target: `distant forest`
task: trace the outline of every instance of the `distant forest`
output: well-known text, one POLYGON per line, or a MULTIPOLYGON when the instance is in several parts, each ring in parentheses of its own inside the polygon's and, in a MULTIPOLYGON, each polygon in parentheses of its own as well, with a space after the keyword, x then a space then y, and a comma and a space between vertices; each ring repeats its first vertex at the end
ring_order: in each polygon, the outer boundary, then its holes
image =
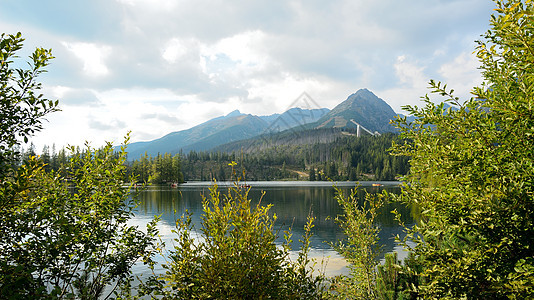
MULTIPOLYGON (((126 169, 124 181, 129 180, 130 175, 135 175, 138 182, 146 182, 155 184, 174 183, 184 182, 181 165, 181 160, 179 155, 172 156, 168 153, 153 157, 145 155, 138 160, 131 162, 126 162, 124 166, 126 169)), ((73 147, 69 149, 61 149, 57 152, 55 146, 50 147, 45 145, 39 158, 44 164, 44 170, 48 172, 52 171, 57 173, 61 176, 67 177, 68 172, 64 169, 69 159, 74 156, 84 157, 90 154, 86 150, 79 147, 73 147)), ((38 156, 32 143, 29 148, 25 150, 23 149, 18 151, 19 155, 15 160, 20 165, 28 161, 31 156, 38 156)))
MULTIPOLYGON (((154 184, 175 183, 190 181, 223 181, 232 180, 230 162, 235 161, 240 172, 245 170, 245 180, 301 180, 318 181, 330 179, 339 181, 376 180, 395 180, 409 171, 408 157, 390 155, 388 151, 393 142, 401 143, 398 134, 388 133, 378 136, 366 136, 356 137, 350 133, 343 135, 331 135, 327 138, 320 138, 320 142, 310 143, 307 137, 292 140, 282 140, 275 143, 265 143, 246 148, 242 142, 241 151, 193 151, 172 155, 168 153, 154 156, 144 155, 139 159, 127 163, 128 173, 136 175, 139 182, 149 182, 154 184)), ((69 156, 64 148, 56 153, 55 147, 45 146, 40 157, 46 165, 47 170, 61 171, 61 166, 66 163, 69 156)), ((21 162, 35 154, 35 150, 31 147, 21 154, 21 162)))
POLYGON ((246 180, 327 180, 328 178, 341 181, 346 180, 394 180, 408 172, 409 168, 408 157, 391 156, 388 151, 393 141, 400 142, 399 136, 391 133, 378 136, 368 136, 356 137, 352 135, 338 136, 333 141, 326 143, 302 144, 276 144, 270 147, 258 147, 229 152, 220 151, 212 152, 199 152, 193 151, 181 155, 181 165, 184 181, 207 181, 215 179, 219 181, 231 180, 230 168, 227 164, 233 161, 237 162, 240 168, 246 170, 246 180))

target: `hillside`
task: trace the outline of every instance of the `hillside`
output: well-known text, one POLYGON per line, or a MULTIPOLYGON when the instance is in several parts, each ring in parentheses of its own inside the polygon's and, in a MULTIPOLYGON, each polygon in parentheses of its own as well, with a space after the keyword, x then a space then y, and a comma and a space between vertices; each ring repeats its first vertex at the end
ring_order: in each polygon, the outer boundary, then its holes
POLYGON ((227 153, 243 151, 245 153, 251 153, 257 151, 261 151, 279 146, 324 144, 333 142, 339 138, 349 136, 356 136, 356 129, 329 128, 309 129, 296 130, 296 128, 283 131, 282 132, 262 135, 248 139, 227 143, 213 148, 212 151, 217 152, 223 152, 227 153))

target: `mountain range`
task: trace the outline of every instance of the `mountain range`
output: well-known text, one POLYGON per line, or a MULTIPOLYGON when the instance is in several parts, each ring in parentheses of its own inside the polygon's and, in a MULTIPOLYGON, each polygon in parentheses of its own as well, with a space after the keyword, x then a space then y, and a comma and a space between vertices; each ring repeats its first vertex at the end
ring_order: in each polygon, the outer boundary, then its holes
POLYGON ((151 141, 131 143, 127 148, 129 160, 137 159, 145 153, 152 156, 165 153, 177 154, 181 151, 187 153, 192 150, 197 151, 206 151, 225 144, 242 140, 260 138, 265 135, 282 134, 286 131, 297 132, 305 129, 308 135, 316 128, 318 133, 324 134, 324 129, 331 128, 345 129, 363 127, 368 132, 375 133, 394 132, 395 128, 388 123, 397 115, 389 105, 370 91, 366 89, 360 89, 331 110, 324 108, 312 109, 292 108, 281 114, 258 116, 241 113, 238 109, 225 116, 215 118, 186 130, 172 132, 160 138, 151 141))

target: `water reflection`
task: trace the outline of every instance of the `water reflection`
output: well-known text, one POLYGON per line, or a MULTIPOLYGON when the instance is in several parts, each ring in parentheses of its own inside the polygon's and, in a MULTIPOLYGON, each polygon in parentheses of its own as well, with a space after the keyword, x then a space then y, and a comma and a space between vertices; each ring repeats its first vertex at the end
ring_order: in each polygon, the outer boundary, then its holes
MULTIPOLYGON (((305 223, 308 215, 311 211, 316 218, 311 241, 312 252, 318 256, 331 256, 331 262, 334 268, 340 258, 332 249, 330 245, 343 238, 343 233, 333 219, 343 212, 334 197, 335 193, 331 183, 275 182, 256 182, 251 184, 249 196, 255 205, 261 199, 263 205, 272 204, 271 213, 275 213, 278 218, 277 223, 281 230, 278 242, 282 242, 283 235, 282 231, 292 225, 293 239, 293 249, 297 251, 300 246, 299 240, 303 234, 305 223)), ((144 225, 155 215, 161 215, 160 230, 163 239, 169 244, 174 237, 171 231, 174 227, 176 218, 182 215, 187 210, 192 213, 192 221, 199 230, 202 213, 202 193, 208 197, 210 182, 185 184, 176 189, 165 186, 152 186, 140 194, 140 203, 136 215, 132 221, 140 225, 144 225)), ((385 252, 396 251, 400 249, 393 239, 395 235, 402 235, 402 228, 398 226, 390 211, 397 209, 403 217, 405 224, 413 223, 410 210, 402 205, 396 204, 390 204, 383 208, 378 218, 378 222, 381 228, 380 241, 384 248, 385 252)), ((386 189, 390 192, 396 193, 400 191, 398 184, 385 182, 382 187, 373 187, 363 184, 358 191, 359 200, 363 200, 366 190, 371 193, 386 189)), ((347 193, 354 187, 354 183, 339 183, 340 188, 347 193)), ((224 183, 218 188, 221 193, 226 192, 226 187, 224 183)), ((343 273, 347 270, 340 267, 339 272, 343 273)))

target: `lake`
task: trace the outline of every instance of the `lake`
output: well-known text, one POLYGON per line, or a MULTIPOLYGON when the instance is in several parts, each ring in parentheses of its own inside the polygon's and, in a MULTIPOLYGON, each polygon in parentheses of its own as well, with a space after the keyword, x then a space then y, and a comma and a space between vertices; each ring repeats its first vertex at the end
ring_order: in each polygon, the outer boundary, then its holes
MULTIPOLYGON (((283 241, 283 231, 292 225, 293 231, 293 250, 297 251, 300 246, 299 239, 304 231, 304 226, 310 210, 316 218, 311 245, 311 255, 320 261, 324 258, 328 261, 325 269, 328 276, 348 273, 345 262, 329 245, 345 237, 337 223, 332 219, 343 212, 334 197, 335 193, 331 182, 273 181, 259 182, 246 182, 250 187, 249 197, 255 205, 264 192, 261 205, 274 204, 270 211, 276 214, 278 218, 276 222, 282 229, 278 243, 283 241)), ((208 196, 211 182, 193 182, 182 184, 176 189, 166 185, 160 186, 150 186, 140 194, 140 203, 132 223, 143 227, 156 215, 162 215, 158 226, 160 233, 168 248, 172 248, 172 240, 176 235, 170 231, 174 228, 175 221, 186 209, 193 213, 192 220, 196 227, 200 229, 200 218, 202 214, 202 194, 208 196)), ((398 234, 402 236, 403 230, 394 220, 390 211, 396 208, 403 216, 406 225, 413 223, 410 209, 398 204, 389 204, 381 210, 378 220, 381 229, 380 240, 385 252, 398 251, 400 259, 405 256, 400 245, 395 242, 394 236, 398 234)), ((371 182, 360 182, 358 195, 362 200, 366 191, 372 193, 379 192, 385 189, 393 193, 400 193, 399 182, 379 182, 380 187, 372 186, 371 182)), ((337 186, 347 193, 355 186, 355 182, 337 182, 337 186)), ((220 192, 224 194, 231 182, 218 183, 220 192)), ((140 274, 143 269, 137 269, 133 271, 140 274)))

